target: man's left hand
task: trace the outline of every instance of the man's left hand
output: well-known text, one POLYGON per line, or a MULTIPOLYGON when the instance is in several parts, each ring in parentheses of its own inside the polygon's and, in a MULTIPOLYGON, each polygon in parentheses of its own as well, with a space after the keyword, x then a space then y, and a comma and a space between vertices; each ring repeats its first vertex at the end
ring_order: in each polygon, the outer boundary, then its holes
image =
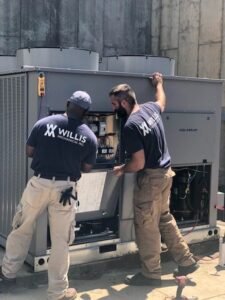
POLYGON ((161 73, 157 72, 155 72, 155 74, 154 72, 150 78, 151 81, 153 86, 155 87, 159 84, 163 84, 163 77, 161 73))
POLYGON ((115 176, 119 177, 124 174, 124 165, 120 165, 122 166, 116 166, 113 168, 113 172, 115 176))

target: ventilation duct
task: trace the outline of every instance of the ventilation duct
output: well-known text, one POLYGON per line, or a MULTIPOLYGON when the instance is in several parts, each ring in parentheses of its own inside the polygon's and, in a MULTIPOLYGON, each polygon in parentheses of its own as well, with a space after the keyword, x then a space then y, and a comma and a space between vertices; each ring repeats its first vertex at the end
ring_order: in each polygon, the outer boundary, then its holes
POLYGON ((74 48, 29 48, 24 49, 17 49, 17 67, 20 69, 26 66, 36 66, 52 68, 64 68, 85 70, 89 70, 98 71, 99 61, 99 54, 96 52, 74 48))
POLYGON ((100 63, 99 68, 100 70, 105 71, 121 72, 130 73, 140 73, 149 74, 153 73, 157 71, 163 73, 161 74, 171 76, 175 75, 175 60, 171 58, 167 57, 148 56, 144 56, 119 56, 103 57, 100 63))

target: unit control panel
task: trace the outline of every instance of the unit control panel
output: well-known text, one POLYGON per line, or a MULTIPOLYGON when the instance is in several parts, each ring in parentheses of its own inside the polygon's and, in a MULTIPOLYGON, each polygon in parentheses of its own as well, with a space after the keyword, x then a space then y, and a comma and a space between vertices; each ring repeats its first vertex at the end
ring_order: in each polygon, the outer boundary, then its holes
POLYGON ((117 156, 118 138, 118 128, 117 121, 114 114, 106 113, 107 114, 101 113, 102 114, 96 113, 92 113, 87 116, 85 120, 87 124, 90 128, 95 134, 97 138, 98 144, 96 167, 101 168, 109 168, 115 164, 117 159, 116 154, 117 156))

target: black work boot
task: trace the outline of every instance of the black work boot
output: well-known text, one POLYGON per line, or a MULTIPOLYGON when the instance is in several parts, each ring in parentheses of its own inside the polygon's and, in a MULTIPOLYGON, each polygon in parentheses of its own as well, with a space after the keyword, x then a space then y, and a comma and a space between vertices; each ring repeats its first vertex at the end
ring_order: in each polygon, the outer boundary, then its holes
POLYGON ((129 276, 126 277, 125 282, 126 284, 136 286, 161 286, 161 279, 148 278, 146 277, 141 273, 138 273, 131 277, 129 276))
POLYGON ((174 277, 181 276, 185 276, 194 272, 200 267, 198 263, 196 262, 191 265, 189 266, 177 266, 179 267, 175 269, 173 275, 174 277))
POLYGON ((4 275, 2 271, 2 267, 0 267, 0 283, 2 283, 7 286, 11 286, 16 284, 16 278, 9 278, 4 275))

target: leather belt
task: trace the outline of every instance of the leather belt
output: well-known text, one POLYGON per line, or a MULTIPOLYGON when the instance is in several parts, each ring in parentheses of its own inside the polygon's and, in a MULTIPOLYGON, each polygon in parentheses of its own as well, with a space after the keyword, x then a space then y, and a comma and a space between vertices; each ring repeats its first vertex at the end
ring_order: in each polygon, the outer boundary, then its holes
POLYGON ((34 176, 45 179, 60 181, 71 181, 75 182, 78 180, 74 177, 64 175, 60 175, 54 176, 46 174, 43 174, 35 171, 34 174, 34 176))

